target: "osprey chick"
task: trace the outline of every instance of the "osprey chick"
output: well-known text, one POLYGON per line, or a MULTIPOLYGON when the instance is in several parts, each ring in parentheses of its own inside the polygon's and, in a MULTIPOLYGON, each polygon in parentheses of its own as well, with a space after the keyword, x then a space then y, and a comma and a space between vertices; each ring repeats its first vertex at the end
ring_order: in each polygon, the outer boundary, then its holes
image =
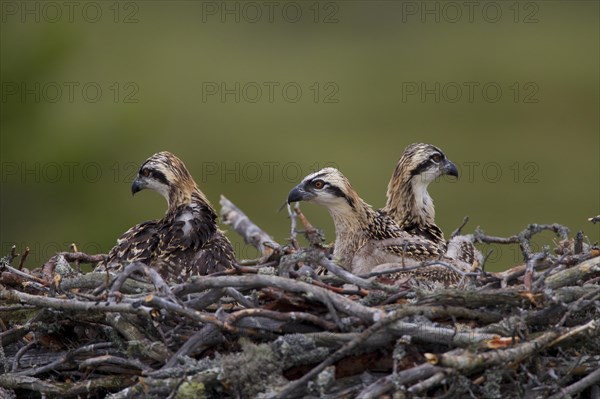
POLYGON ((217 216, 215 210, 198 187, 182 161, 170 152, 163 151, 153 155, 143 163, 131 187, 132 195, 146 188, 158 192, 167 200, 168 208, 163 219, 147 221, 132 227, 119 238, 109 254, 105 265, 99 265, 98 269, 118 270, 128 263, 139 261, 157 270, 167 280, 182 281, 192 275, 205 275, 231 268, 235 260, 232 246, 222 231, 218 229, 216 222, 217 216))
POLYGON ((475 260, 480 260, 481 255, 474 246, 470 236, 460 236, 453 238, 447 243, 441 230, 435 223, 435 211, 433 202, 427 190, 430 183, 441 176, 446 175, 458 177, 458 170, 455 164, 446 157, 442 150, 430 144, 416 143, 407 147, 398 162, 388 186, 386 206, 381 210, 397 222, 401 228, 411 234, 431 240, 438 245, 441 250, 445 252, 448 257, 462 261, 472 265, 475 260))
POLYGON ((439 258, 442 254, 438 247, 430 241, 407 233, 401 230, 397 223, 384 214, 373 210, 371 206, 361 199, 346 177, 334 168, 325 168, 304 178, 288 195, 288 203, 300 201, 306 201, 325 206, 329 210, 334 222, 336 233, 334 252, 334 258, 340 265, 356 274, 368 273, 377 265, 394 262, 408 265, 417 265, 420 261, 439 258))

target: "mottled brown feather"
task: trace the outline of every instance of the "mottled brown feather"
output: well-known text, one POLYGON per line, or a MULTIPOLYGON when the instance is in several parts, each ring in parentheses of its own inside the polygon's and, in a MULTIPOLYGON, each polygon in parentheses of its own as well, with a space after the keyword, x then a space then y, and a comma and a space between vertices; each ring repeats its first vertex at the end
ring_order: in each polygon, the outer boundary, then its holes
POLYGON ((396 222, 382 212, 377 212, 361 198, 351 185, 347 178, 334 168, 327 168, 306 177, 290 194, 295 191, 305 193, 305 200, 326 206, 333 218, 336 231, 336 239, 334 249, 334 260, 343 267, 357 273, 367 272, 381 262, 402 261, 406 258, 421 261, 438 257, 442 254, 437 246, 428 240, 412 236, 401 229, 396 222), (315 180, 324 182, 322 189, 315 188, 315 180), (381 244, 387 239, 393 239, 393 245, 381 244))
POLYGON ((169 152, 160 152, 151 157, 141 166, 138 179, 149 179, 141 174, 143 169, 151 169, 150 177, 154 171, 162 176, 158 180, 163 181, 169 187, 163 190, 169 206, 165 216, 161 219, 142 223, 131 228, 119 238, 116 245, 110 252, 106 263, 98 266, 97 271, 106 269, 117 271, 133 261, 140 261, 154 268, 167 280, 181 282, 193 275, 204 275, 224 270, 233 267, 235 256, 230 242, 218 228, 216 212, 193 180, 182 161, 169 152))
POLYGON ((429 161, 433 154, 440 154, 442 161, 447 158, 439 148, 429 144, 415 143, 408 146, 397 163, 390 181, 388 185, 386 206, 380 211, 389 216, 397 222, 401 229, 413 235, 425 238, 436 244, 443 253, 447 253, 449 245, 453 247, 451 257, 462 262, 472 264, 482 256, 472 243, 460 237, 458 242, 447 242, 442 231, 435 223, 435 211, 432 200, 426 190, 428 183, 444 174, 443 170, 429 161), (422 193, 417 193, 415 188, 420 181, 422 185, 422 193))

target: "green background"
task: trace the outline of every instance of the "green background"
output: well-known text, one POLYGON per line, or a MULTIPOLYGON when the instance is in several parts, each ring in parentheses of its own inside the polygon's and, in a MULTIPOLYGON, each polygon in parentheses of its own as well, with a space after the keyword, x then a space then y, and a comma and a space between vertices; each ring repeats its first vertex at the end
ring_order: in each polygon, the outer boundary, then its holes
MULTIPOLYGON (((439 224, 448 236, 467 214, 472 219, 465 232, 480 226, 490 234, 504 236, 519 232, 529 223, 563 223, 574 232, 582 228, 593 243, 600 239, 600 227, 586 221, 600 211, 599 106, 599 3, 595 1, 475 2, 470 10, 461 2, 231 2, 75 2, 71 7, 61 2, 1 2, 1 162, 0 241, 3 254, 15 243, 20 251, 28 244, 32 251, 26 266, 37 267, 56 251, 67 250, 71 241, 87 252, 107 252, 121 233, 136 223, 163 215, 165 201, 156 193, 142 192, 132 199, 129 186, 136 167, 155 151, 168 150, 180 156, 214 205, 223 193, 281 243, 290 235, 286 212, 276 212, 295 183, 320 167, 335 165, 347 176, 365 200, 378 208, 384 204, 387 182, 402 151, 411 142, 425 142, 437 145, 462 169, 460 180, 443 179, 430 185, 439 224)), ((515 247, 496 247, 487 267, 498 271, 521 260, 515 247)), ((306 215, 332 239, 334 227, 326 210, 313 205, 303 205, 306 215)), ((234 232, 227 231, 241 257, 254 257, 257 252, 244 246, 234 232)), ((553 243, 551 234, 538 238, 537 244, 553 243)))

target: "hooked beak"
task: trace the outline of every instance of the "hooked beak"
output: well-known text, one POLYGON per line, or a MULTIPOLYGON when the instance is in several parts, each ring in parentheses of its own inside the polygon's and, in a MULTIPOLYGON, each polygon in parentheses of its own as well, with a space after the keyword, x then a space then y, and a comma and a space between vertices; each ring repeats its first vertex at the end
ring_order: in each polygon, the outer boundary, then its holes
POLYGON ((136 194, 138 192, 145 188, 145 183, 138 178, 136 178, 133 182, 131 188, 132 196, 136 194))
POLYGON ((289 204, 293 202, 297 202, 310 199, 314 196, 310 193, 304 190, 301 183, 300 185, 299 185, 295 187, 289 192, 287 202, 289 204))
POLYGON ((459 174, 457 166, 452 162, 450 160, 446 160, 446 161, 442 169, 443 173, 458 178, 459 174))

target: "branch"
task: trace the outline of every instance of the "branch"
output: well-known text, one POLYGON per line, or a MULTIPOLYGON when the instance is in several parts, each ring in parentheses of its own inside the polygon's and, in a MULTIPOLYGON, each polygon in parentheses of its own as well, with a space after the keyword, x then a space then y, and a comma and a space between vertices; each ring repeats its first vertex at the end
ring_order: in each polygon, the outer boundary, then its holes
POLYGON ((577 394, 583 391, 592 385, 596 385, 600 383, 600 367, 593 372, 589 374, 585 377, 567 387, 562 389, 557 393, 548 398, 550 399, 559 399, 572 397, 577 394))
POLYGON ((523 231, 516 235, 505 238, 501 237, 488 236, 478 227, 474 233, 474 239, 479 242, 505 244, 510 244, 519 243, 525 261, 529 260, 531 254, 530 241, 533 236, 542 232, 543 231, 553 231, 562 240, 567 239, 569 231, 567 227, 554 223, 556 224, 529 224, 523 231))
POLYGON ((136 381, 136 377, 126 376, 111 376, 68 383, 51 383, 34 377, 11 374, 0 375, 0 387, 11 389, 23 389, 38 392, 47 395, 55 395, 60 397, 81 395, 93 393, 98 390, 113 390, 118 389, 132 385, 136 381))
POLYGON ((87 311, 109 312, 128 313, 136 314, 142 316, 148 316, 151 309, 143 306, 136 307, 130 304, 117 304, 109 302, 86 302, 61 299, 32 295, 13 290, 0 291, 0 300, 5 300, 9 302, 20 302, 44 308, 50 308, 60 310, 87 311))
POLYGON ((469 220, 469 217, 467 216, 466 215, 463 219, 462 223, 451 233, 450 237, 451 239, 461 234, 461 230, 465 227, 469 220))
POLYGON ((190 282, 173 286, 172 291, 175 295, 180 296, 213 288, 220 288, 233 287, 249 289, 253 289, 275 287, 287 291, 300 294, 305 294, 323 303, 330 303, 339 311, 358 317, 367 323, 372 323, 381 317, 382 312, 359 304, 351 300, 323 288, 314 286, 306 283, 281 277, 264 275, 252 275, 250 276, 238 276, 216 277, 204 276, 201 278, 192 278, 190 282))
POLYGON ((592 277, 600 275, 600 256, 583 262, 571 268, 559 272, 546 278, 545 283, 546 287, 553 289, 565 286, 576 285, 578 281, 582 281, 592 277))
POLYGON ((356 275, 335 264, 334 262, 330 260, 323 254, 319 254, 315 262, 324 267, 331 273, 346 282, 357 286, 364 289, 374 289, 389 292, 396 292, 398 287, 388 286, 374 281, 370 281, 356 275))
POLYGON ((311 246, 319 247, 323 244, 324 240, 324 236, 322 232, 314 227, 308 220, 301 210, 298 204, 297 206, 293 207, 296 214, 300 220, 304 228, 304 234, 311 246))
POLYGON ((427 363, 425 363, 403 371, 396 374, 392 374, 388 376, 379 379, 360 392, 356 399, 376 399, 397 387, 411 383, 417 380, 425 379, 435 374, 436 375, 441 374, 442 378, 444 375, 441 368, 427 363))
POLYGON ((354 350, 359 345, 368 339, 372 335, 379 330, 404 316, 403 312, 393 312, 388 315, 365 330, 348 343, 300 378, 287 384, 274 396, 270 396, 271 399, 284 399, 291 395, 292 392, 302 389, 309 381, 327 367, 342 359, 354 350))
POLYGON ((231 226, 237 233, 243 237, 245 242, 257 248, 262 254, 264 258, 268 258, 274 251, 279 249, 280 245, 276 242, 266 233, 249 219, 242 211, 229 200, 225 196, 221 195, 220 204, 222 207, 220 211, 223 223, 231 226))

